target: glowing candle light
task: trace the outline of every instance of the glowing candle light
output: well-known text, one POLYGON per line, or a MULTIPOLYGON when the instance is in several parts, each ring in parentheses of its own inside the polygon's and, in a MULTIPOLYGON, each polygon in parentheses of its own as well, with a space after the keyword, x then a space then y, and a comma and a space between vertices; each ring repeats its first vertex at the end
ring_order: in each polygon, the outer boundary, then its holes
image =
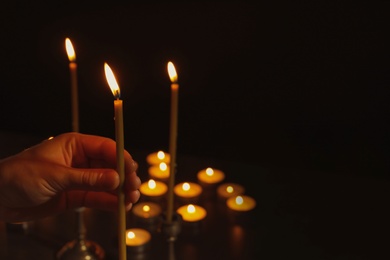
POLYGON ((123 117, 123 103, 120 97, 120 90, 115 77, 111 69, 106 62, 104 65, 105 74, 109 85, 115 98, 114 102, 115 118, 115 125, 116 147, 117 169, 119 176, 120 183, 118 189, 118 238, 119 252, 120 260, 126 260, 126 221, 125 198, 124 190, 125 174, 124 151, 124 140, 123 117))
POLYGON ((225 176, 225 174, 221 171, 217 169, 214 169, 210 167, 207 168, 198 172, 197 177, 200 182, 207 184, 215 184, 220 182, 224 180, 225 176))
POLYGON ((156 165, 162 163, 160 162, 169 163, 170 161, 170 156, 169 154, 164 152, 165 151, 160 150, 160 151, 155 152, 148 155, 146 159, 149 165, 156 165))
POLYGON ((162 180, 167 180, 169 177, 169 170, 170 172, 169 166, 164 162, 159 163, 161 164, 150 166, 148 171, 151 178, 154 178, 162 180))
POLYGON ((148 244, 150 243, 151 239, 151 234, 147 230, 140 228, 133 228, 126 230, 126 236, 125 243, 130 251, 137 252, 139 252, 144 251, 148 244))
POLYGON ((243 211, 249 211, 256 207, 256 202, 252 197, 243 195, 237 195, 239 196, 234 196, 229 198, 226 202, 226 203, 228 207, 229 208, 233 210, 242 212, 243 211))
POLYGON ((206 210, 202 207, 197 205, 191 204, 187 204, 189 205, 180 206, 182 207, 178 208, 176 212, 182 216, 183 220, 183 221, 190 222, 196 222, 201 220, 205 218, 207 214, 206 210))
POLYGON ((142 183, 139 190, 144 195, 152 197, 160 196, 164 195, 167 191, 167 186, 165 183, 158 181, 153 180, 155 179, 150 179, 149 181, 142 183))
POLYGON ((184 182, 178 184, 174 187, 174 191, 177 196, 184 198, 192 198, 200 196, 200 195, 202 191, 202 187, 199 185, 195 183, 191 182, 184 182))
POLYGON ((223 199, 227 199, 230 197, 240 195, 244 193, 245 191, 244 187, 238 184, 232 183, 224 183, 220 185, 219 185, 217 189, 217 192, 220 198, 223 199))
POLYGON ((136 216, 143 219, 152 219, 159 216, 160 215, 162 210, 159 204, 151 202, 138 202, 138 203, 134 205, 132 209, 132 213, 136 216))
POLYGON ((71 81, 71 94, 72 116, 72 131, 77 132, 79 132, 79 128, 78 95, 78 91, 77 70, 76 55, 72 44, 69 38, 65 38, 65 45, 69 61, 69 66, 71 81))
POLYGON ((168 72, 171 82, 171 104, 170 127, 169 151, 170 155, 170 172, 168 184, 168 195, 167 218, 167 223, 171 225, 173 214, 174 193, 173 191, 175 178, 176 164, 177 126, 178 106, 178 88, 179 90, 178 78, 175 67, 172 62, 168 62, 167 66, 168 72))

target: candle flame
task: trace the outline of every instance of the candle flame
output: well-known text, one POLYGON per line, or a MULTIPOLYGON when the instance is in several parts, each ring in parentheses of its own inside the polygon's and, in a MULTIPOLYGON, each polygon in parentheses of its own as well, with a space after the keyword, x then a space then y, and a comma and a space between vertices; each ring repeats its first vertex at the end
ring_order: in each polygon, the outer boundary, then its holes
POLYGON ((174 67, 173 63, 169 61, 167 66, 168 70, 168 72, 170 79, 172 83, 177 83, 178 78, 175 67, 174 67))
POLYGON ((155 189, 156 187, 156 182, 152 179, 151 178, 148 182, 148 187, 151 189, 155 189))
POLYGON ((143 208, 142 208, 144 212, 149 212, 150 210, 150 206, 148 205, 144 205, 143 208))
POLYGON ((107 81, 112 92, 115 98, 119 99, 120 97, 120 91, 119 86, 117 82, 113 72, 107 63, 104 63, 104 68, 107 81))
POLYGON ((72 62, 74 62, 76 59, 76 55, 72 44, 69 38, 66 38, 65 41, 65 45, 69 61, 72 62))
POLYGON ((163 151, 159 151, 157 154, 158 159, 162 160, 163 159, 165 158, 165 153, 163 151))
POLYGON ((238 205, 242 205, 243 203, 243 197, 241 196, 237 196, 235 200, 236 204, 238 205))
POLYGON ((182 185, 182 189, 185 191, 188 191, 190 188, 190 184, 188 182, 184 182, 182 185))
POLYGON ((229 185, 229 186, 226 187, 226 191, 229 193, 233 193, 234 189, 233 187, 229 185))
POLYGON ((166 171, 167 169, 167 164, 164 162, 163 162, 159 164, 159 167, 161 171, 166 171))
POLYGON ((192 214, 192 212, 193 214, 196 210, 193 204, 189 204, 187 207, 187 212, 192 214))
POLYGON ((209 167, 209 168, 206 169, 206 173, 208 176, 212 176, 214 174, 214 170, 213 169, 209 167))
POLYGON ((129 231, 127 234, 127 237, 130 239, 134 239, 135 237, 135 233, 133 231, 129 231))

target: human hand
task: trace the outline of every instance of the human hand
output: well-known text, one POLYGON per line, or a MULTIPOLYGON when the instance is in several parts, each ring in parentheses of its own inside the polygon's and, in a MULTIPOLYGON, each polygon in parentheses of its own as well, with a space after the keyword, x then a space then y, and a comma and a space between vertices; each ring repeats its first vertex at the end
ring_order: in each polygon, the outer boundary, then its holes
MULTIPOLYGON (((4 159, 0 161, 0 219, 9 222, 17 222, 31 220, 57 214, 72 209, 83 207, 114 211, 118 209, 117 189, 119 185, 119 176, 116 170, 116 144, 114 140, 104 137, 74 133, 65 133, 36 145, 17 154, 4 159)), ((125 181, 124 185, 126 210, 130 210, 133 203, 137 202, 140 196, 138 189, 141 182, 136 173, 138 166, 126 150, 124 154, 125 164, 125 181)))

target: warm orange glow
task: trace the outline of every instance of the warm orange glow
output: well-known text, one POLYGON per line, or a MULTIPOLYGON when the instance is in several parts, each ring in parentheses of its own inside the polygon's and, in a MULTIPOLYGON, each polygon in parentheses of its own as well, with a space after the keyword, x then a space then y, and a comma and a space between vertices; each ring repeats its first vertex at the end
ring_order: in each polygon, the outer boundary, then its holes
POLYGON ((148 205, 144 205, 143 208, 142 208, 144 212, 149 212, 150 210, 150 206, 148 205))
POLYGON ((104 63, 104 68, 107 81, 112 92, 115 98, 120 98, 120 91, 119 86, 113 73, 113 72, 107 63, 104 63))
POLYGON ((168 66, 168 72, 170 79, 172 83, 177 83, 178 79, 178 77, 176 71, 176 70, 172 62, 168 62, 167 68, 168 66))
POLYGON ((228 193, 232 193, 234 190, 235 189, 231 186, 227 186, 226 190, 228 193))
POLYGON ((158 159, 163 160, 165 157, 165 153, 162 151, 158 151, 157 155, 158 159))
POLYGON ((190 213, 195 213, 196 210, 193 204, 189 204, 187 207, 187 212, 190 213))
POLYGON ((74 62, 76 59, 76 55, 72 44, 69 38, 66 38, 65 40, 65 44, 68 57, 70 62, 74 62))
POLYGON ((156 187, 156 182, 152 179, 151 178, 148 182, 148 187, 151 189, 155 189, 156 187))
POLYGON ((159 164, 159 167, 161 171, 166 171, 167 169, 167 164, 164 162, 163 162, 159 164))
POLYGON ((131 239, 135 238, 135 233, 131 231, 129 231, 127 235, 128 238, 131 239))
POLYGON ((243 197, 241 196, 237 196, 235 200, 236 204, 238 205, 242 205, 243 203, 243 197))
POLYGON ((188 191, 190 188, 190 184, 188 182, 184 182, 186 183, 183 183, 182 188, 184 191, 188 191))
POLYGON ((209 176, 211 176, 215 173, 214 172, 212 168, 207 168, 206 170, 206 174, 209 176))

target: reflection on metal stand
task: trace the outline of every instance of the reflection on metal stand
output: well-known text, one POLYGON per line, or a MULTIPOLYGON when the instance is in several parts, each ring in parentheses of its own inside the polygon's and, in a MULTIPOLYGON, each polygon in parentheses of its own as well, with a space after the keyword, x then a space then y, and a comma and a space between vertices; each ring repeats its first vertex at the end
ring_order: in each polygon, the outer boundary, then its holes
POLYGON ((92 241, 86 240, 86 230, 84 222, 84 207, 76 209, 77 219, 77 238, 67 243, 58 251, 57 256, 57 260, 101 260, 105 258, 105 253, 103 249, 96 243, 92 241))
POLYGON ((171 260, 175 260, 174 244, 177 239, 177 238, 181 231, 182 221, 182 217, 180 214, 174 213, 176 214, 173 214, 171 223, 168 223, 164 214, 162 224, 161 230, 166 239, 168 243, 169 248, 168 253, 168 259, 171 260))

